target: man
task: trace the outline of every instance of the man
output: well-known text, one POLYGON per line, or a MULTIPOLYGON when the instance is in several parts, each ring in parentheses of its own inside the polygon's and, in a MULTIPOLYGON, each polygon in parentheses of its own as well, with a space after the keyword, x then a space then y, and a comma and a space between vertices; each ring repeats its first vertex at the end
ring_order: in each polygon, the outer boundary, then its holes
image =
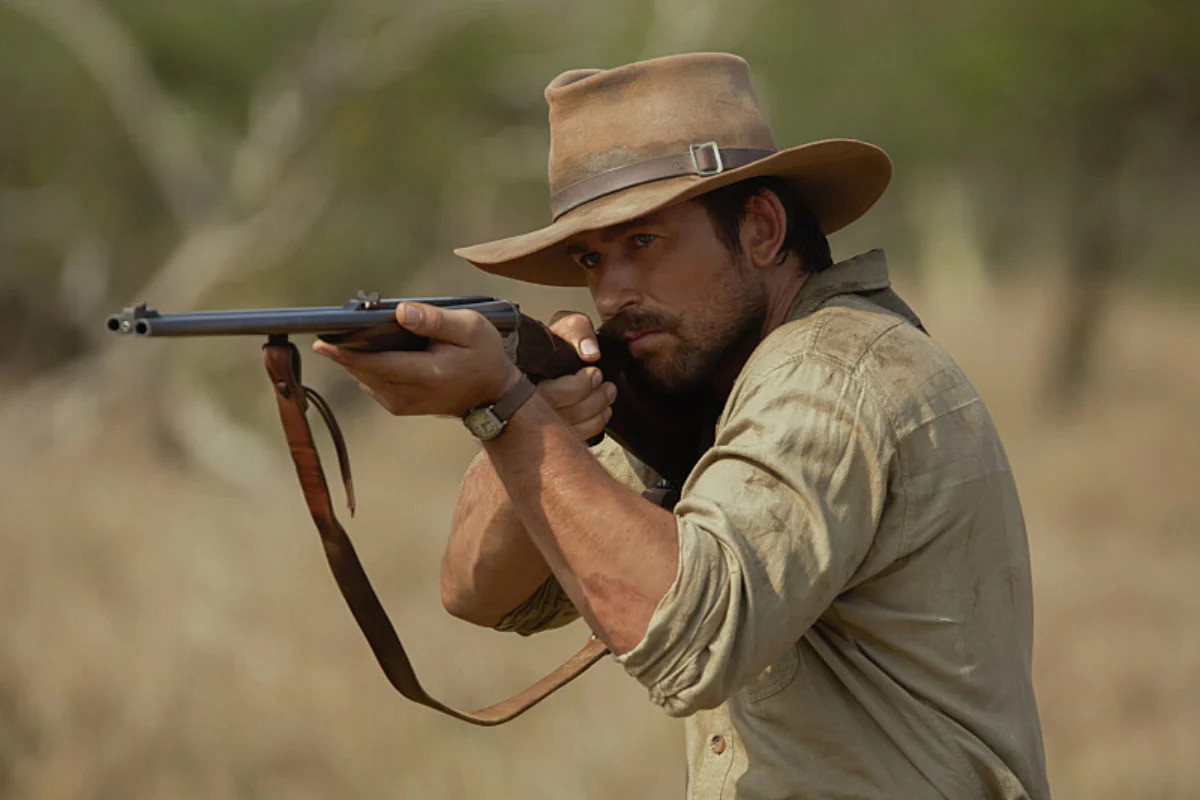
MULTIPOLYGON (((443 568, 443 598, 450 611, 471 621, 527 634, 581 616, 666 713, 685 717, 690 797, 1047 797, 1039 723, 1030 679, 1031 595, 1026 537, 1013 479, 992 422, 972 386, 889 287, 883 255, 878 250, 832 266, 825 235, 865 214, 891 178, 887 155, 865 143, 837 139, 779 151, 758 107, 745 62, 730 55, 694 54, 561 75, 549 87, 553 223, 533 233, 457 251, 484 270, 544 284, 587 284, 606 329, 625 340, 646 379, 677 398, 715 397, 720 408, 712 442, 688 476, 672 512, 640 496, 658 477, 608 440, 591 453, 583 442, 609 419, 615 391, 593 367, 533 389, 503 355, 498 334, 477 315, 410 304, 397 310, 398 321, 434 342, 427 353, 353 354, 319 343, 394 414, 466 414, 469 428, 486 440, 464 483, 443 568)), ((586 317, 567 314, 554 325, 588 361, 597 359, 597 342, 586 317)))

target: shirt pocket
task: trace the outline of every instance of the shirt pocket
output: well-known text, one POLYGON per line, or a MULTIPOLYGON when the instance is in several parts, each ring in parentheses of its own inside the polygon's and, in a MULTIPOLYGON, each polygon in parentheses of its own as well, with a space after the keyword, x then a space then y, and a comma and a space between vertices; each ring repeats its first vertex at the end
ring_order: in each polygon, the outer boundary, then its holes
POLYGON ((784 654, 746 684, 742 690, 745 700, 749 703, 757 703, 776 695, 788 686, 795 677, 799 665, 798 642, 788 647, 784 654))

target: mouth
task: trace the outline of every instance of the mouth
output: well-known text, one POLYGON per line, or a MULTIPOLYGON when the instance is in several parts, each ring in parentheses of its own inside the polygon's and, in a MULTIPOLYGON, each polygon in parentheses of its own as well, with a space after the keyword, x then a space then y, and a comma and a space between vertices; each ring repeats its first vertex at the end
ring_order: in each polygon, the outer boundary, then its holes
POLYGON ((628 332, 623 336, 631 352, 635 354, 644 351, 653 345, 656 340, 666 334, 663 331, 655 329, 641 329, 628 332))

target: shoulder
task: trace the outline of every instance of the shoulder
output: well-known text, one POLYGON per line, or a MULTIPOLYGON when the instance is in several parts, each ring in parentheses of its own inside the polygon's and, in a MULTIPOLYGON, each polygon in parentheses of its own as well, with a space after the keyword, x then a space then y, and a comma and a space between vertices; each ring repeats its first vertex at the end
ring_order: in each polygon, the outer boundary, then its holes
POLYGON ((781 325, 764 338, 747 363, 744 372, 748 374, 769 372, 783 364, 805 358, 823 360, 850 372, 859 369, 863 359, 882 336, 907 328, 920 337, 924 335, 899 317, 853 294, 832 298, 816 311, 781 325))
POLYGON ((787 322, 769 334, 751 356, 737 382, 744 388, 757 385, 786 391, 784 383, 826 381, 845 390, 851 386, 889 419, 894 433, 900 437, 950 409, 979 400, 977 394, 957 364, 934 339, 899 316, 855 295, 845 295, 834 298, 808 316, 787 322))

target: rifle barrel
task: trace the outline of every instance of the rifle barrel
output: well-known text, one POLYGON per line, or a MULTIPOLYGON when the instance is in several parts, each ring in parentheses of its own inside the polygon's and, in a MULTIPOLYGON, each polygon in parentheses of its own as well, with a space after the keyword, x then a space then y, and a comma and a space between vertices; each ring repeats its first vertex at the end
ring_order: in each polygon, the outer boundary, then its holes
POLYGON ((140 306, 110 316, 105 323, 109 331, 122 334, 182 337, 209 336, 316 334, 346 333, 395 323, 395 307, 402 302, 417 302, 455 309, 473 310, 483 315, 504 334, 517 326, 519 312, 513 304, 490 297, 469 296, 465 297, 402 298, 375 301, 367 305, 353 301, 343 306, 207 311, 165 314, 140 306))

